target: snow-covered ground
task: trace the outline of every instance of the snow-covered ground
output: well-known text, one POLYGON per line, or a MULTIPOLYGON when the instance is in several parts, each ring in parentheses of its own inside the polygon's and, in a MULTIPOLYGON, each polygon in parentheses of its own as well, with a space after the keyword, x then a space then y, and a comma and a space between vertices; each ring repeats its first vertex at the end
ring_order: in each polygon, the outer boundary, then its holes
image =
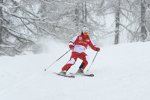
MULTIPOLYGON (((103 47, 99 53, 94 63, 91 68, 90 72, 95 74, 95 77, 91 78, 82 76, 77 76, 73 79, 58 76, 52 73, 55 72, 59 72, 62 66, 69 60, 70 52, 64 57, 57 62, 54 66, 50 67, 48 71, 45 72, 44 69, 50 65, 54 61, 64 53, 68 50, 67 45, 59 43, 55 44, 55 42, 51 42, 50 45, 53 45, 53 48, 50 48, 48 53, 35 55, 29 55, 10 57, 0 57, 0 100, 150 100, 150 52, 150 42, 144 43, 137 43, 116 45, 116 46, 103 47)), ((82 60, 78 60, 74 66, 68 72, 76 72, 82 60)), ((96 52, 95 52, 90 49, 87 52, 90 58, 90 64, 96 52)))

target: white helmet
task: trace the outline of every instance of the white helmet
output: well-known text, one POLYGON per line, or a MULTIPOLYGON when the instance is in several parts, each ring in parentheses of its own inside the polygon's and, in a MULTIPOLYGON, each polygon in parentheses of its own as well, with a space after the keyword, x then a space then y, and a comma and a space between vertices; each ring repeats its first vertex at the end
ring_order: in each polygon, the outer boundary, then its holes
POLYGON ((83 34, 85 32, 89 32, 89 29, 87 27, 83 27, 82 30, 83 34))

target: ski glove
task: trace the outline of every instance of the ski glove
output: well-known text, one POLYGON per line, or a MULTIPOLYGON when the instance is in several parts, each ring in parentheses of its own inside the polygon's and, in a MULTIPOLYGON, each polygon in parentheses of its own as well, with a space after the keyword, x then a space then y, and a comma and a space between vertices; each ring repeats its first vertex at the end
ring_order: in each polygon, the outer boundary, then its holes
POLYGON ((73 45, 69 45, 69 47, 72 51, 74 48, 74 46, 73 45))
POLYGON ((98 47, 96 47, 96 51, 99 52, 100 50, 100 48, 98 47))

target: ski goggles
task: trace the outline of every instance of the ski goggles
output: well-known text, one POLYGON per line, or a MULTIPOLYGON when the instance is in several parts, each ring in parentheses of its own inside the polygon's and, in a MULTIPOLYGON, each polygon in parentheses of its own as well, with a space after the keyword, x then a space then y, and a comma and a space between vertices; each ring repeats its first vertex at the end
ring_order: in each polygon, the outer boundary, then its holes
POLYGON ((87 32, 83 32, 84 35, 89 35, 91 33, 87 32))

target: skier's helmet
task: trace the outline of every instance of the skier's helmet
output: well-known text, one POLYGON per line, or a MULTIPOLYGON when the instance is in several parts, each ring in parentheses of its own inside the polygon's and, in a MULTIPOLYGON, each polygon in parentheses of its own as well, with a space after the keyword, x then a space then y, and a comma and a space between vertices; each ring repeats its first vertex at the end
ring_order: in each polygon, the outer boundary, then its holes
POLYGON ((87 27, 83 27, 82 29, 82 33, 85 35, 89 35, 89 29, 87 27))

